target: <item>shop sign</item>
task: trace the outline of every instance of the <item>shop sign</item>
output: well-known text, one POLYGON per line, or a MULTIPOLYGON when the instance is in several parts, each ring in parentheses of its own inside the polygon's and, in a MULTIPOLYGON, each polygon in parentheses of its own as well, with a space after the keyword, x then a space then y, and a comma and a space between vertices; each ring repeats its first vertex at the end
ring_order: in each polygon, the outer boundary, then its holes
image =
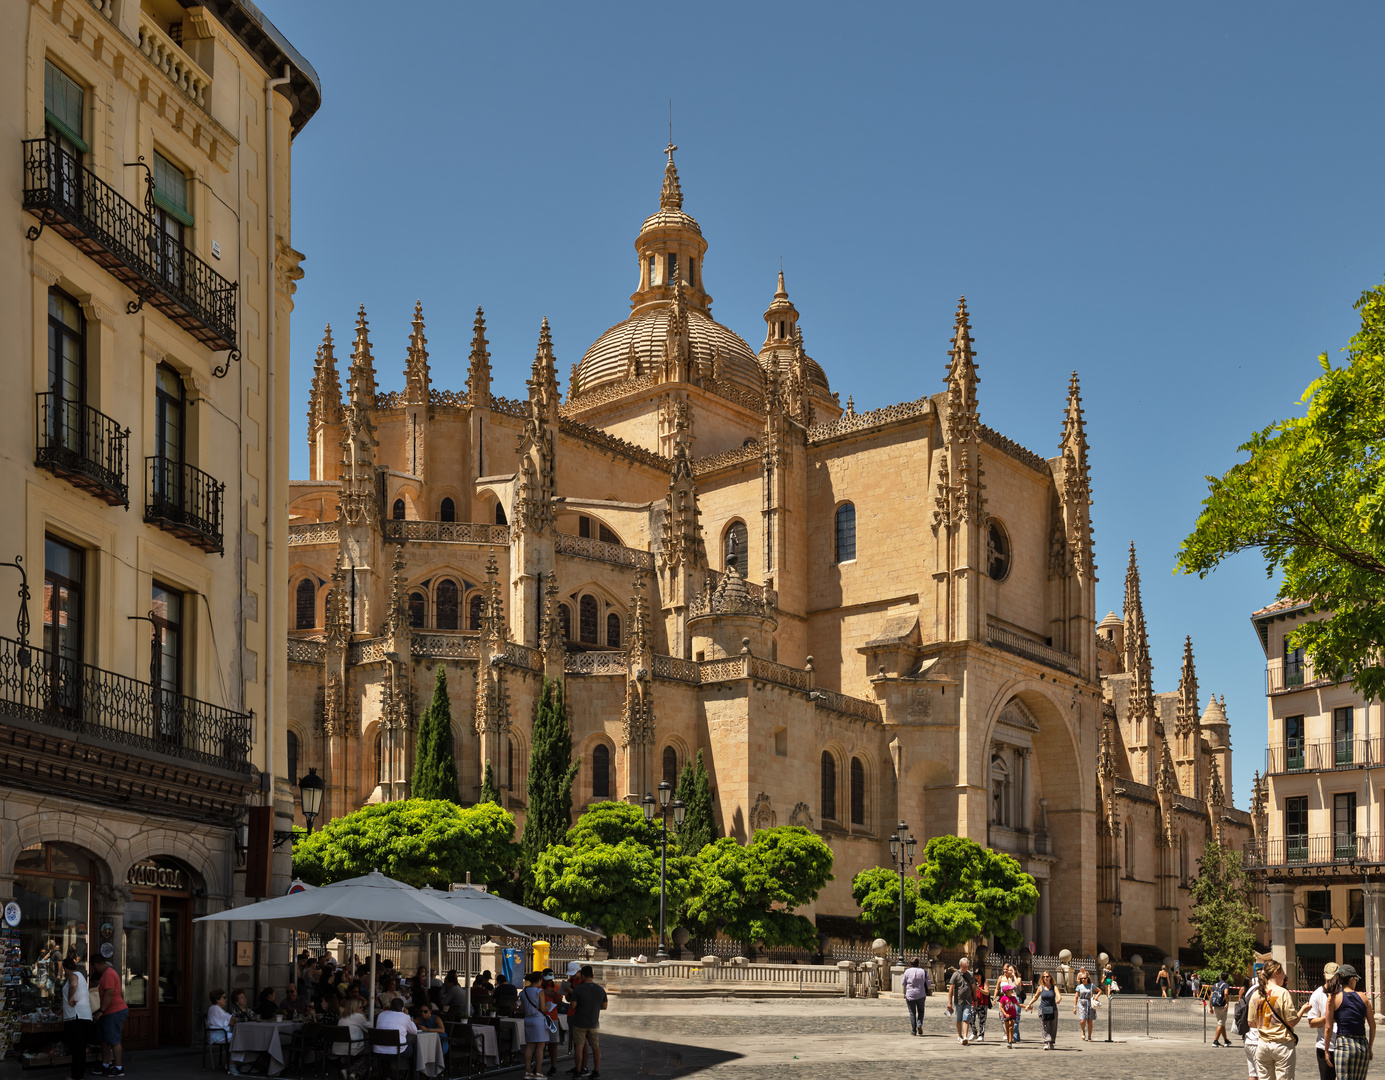
POLYGON ((188 891, 188 884, 186 872, 178 866, 153 860, 145 860, 131 866, 127 875, 127 885, 143 888, 154 888, 175 891, 188 891))

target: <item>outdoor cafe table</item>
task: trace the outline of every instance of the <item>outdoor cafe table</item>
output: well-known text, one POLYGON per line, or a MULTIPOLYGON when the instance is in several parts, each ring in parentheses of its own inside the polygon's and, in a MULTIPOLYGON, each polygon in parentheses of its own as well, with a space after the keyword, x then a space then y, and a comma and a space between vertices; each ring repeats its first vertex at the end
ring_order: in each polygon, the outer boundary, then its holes
POLYGON ((436 1032, 419 1031, 416 1037, 415 1068, 418 1073, 430 1077, 439 1075, 446 1068, 442 1049, 441 1036, 436 1032))
POLYGON ((253 1061, 259 1053, 267 1052, 270 1058, 268 1074, 272 1076, 280 1074, 285 1066, 281 1037, 296 1032, 304 1026, 297 1022, 269 1022, 243 1021, 235 1024, 231 1044, 232 1060, 238 1062, 253 1061))

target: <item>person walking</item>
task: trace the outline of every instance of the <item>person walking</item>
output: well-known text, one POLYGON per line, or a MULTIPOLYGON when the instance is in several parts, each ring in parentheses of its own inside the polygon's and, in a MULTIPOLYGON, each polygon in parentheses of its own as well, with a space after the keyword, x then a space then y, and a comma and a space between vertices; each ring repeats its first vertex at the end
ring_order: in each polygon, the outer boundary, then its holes
POLYGON ((1226 1029, 1226 1021, 1228 1002, 1229 983, 1226 972, 1221 972, 1216 977, 1204 1006, 1213 1014, 1217 1024, 1212 1045, 1216 1047, 1231 1045, 1226 1029))
POLYGON ((123 1076, 123 1028, 128 1015, 128 1007, 123 998, 119 975, 115 968, 103 957, 97 956, 92 959, 92 972, 98 977, 97 988, 100 994, 100 1009, 92 1016, 97 1022, 98 1037, 101 1044, 102 1072, 104 1076, 123 1076))
POLYGON ((1373 1044, 1376 1032, 1374 1010, 1356 989, 1360 977, 1352 964, 1341 964, 1335 976, 1339 984, 1336 993, 1330 997, 1323 1026, 1325 1049, 1332 1057, 1338 1080, 1365 1080, 1370 1060, 1373 1056, 1373 1044))
POLYGON ((911 1035, 921 1036, 926 1000, 931 988, 931 981, 927 971, 922 965, 920 959, 916 957, 902 974, 902 985, 911 1025, 911 1035))
POLYGON ((1170 997, 1170 991, 1171 979, 1170 974, 1166 965, 1162 965, 1156 979, 1156 986, 1161 996, 1166 999, 1170 997))
POLYGON ((1079 1020, 1080 1038, 1084 1041, 1092 1042, 1096 1005, 1096 995, 1089 972, 1084 968, 1079 973, 1075 991, 1074 1014, 1079 1020))
POLYGON ((523 1009, 525 1042, 524 1046, 526 1070, 524 1080, 544 1080, 543 1064, 544 1050, 549 1044, 549 1023, 554 1007, 542 987, 542 973, 532 972, 525 975, 525 986, 520 996, 523 1009))
POLYGON ((71 1056, 70 1075, 74 1080, 80 1080, 84 1077, 88 1046, 90 1042, 92 1023, 92 1014, 87 980, 74 958, 69 957, 61 962, 65 980, 61 997, 64 1028, 64 1041, 71 1056))
POLYGON ((1254 1025, 1249 1009, 1254 983, 1253 977, 1247 976, 1243 980, 1239 990, 1238 1000, 1233 1013, 1235 1028, 1243 1040, 1243 1049, 1246 1055, 1249 1080, 1257 1080, 1258 1072, 1257 1058, 1259 1042, 1258 1032, 1254 1025))
POLYGON ((1044 1035, 1044 1050, 1051 1050, 1056 1046, 1057 1024, 1057 1008, 1062 1002, 1062 994, 1056 987, 1052 973, 1046 971, 1041 974, 1035 994, 1025 1007, 1026 1011, 1032 1011, 1037 1004, 1044 1035))
POLYGON ((955 1016, 959 1043, 965 1046, 970 1043, 970 1026, 973 1021, 973 1005, 975 980, 969 969, 970 965, 969 959, 964 956, 958 961, 958 967, 949 980, 948 987, 948 1013, 955 1016))
POLYGON ((1012 1048, 1018 1024, 1019 1008, 1017 980, 1012 965, 1006 964, 996 983, 996 997, 1005 1028, 1007 1048, 1012 1048))
POLYGON ((1325 964, 1323 985, 1314 990, 1305 1006, 1300 1011, 1300 1017, 1307 1014, 1310 1027, 1316 1031, 1315 1053, 1320 1080, 1335 1080, 1335 1067, 1325 1044, 1325 1031, 1324 1027, 1329 1001, 1339 988, 1339 981, 1336 977, 1339 965, 1330 961, 1325 964))
POLYGON ((975 1033, 974 1042, 984 1041, 986 1023, 991 1003, 987 980, 983 977, 977 979, 973 993, 973 1029, 975 1033))
POLYGON ((600 1063, 599 1024, 600 1012, 607 1009, 608 1001, 606 991, 594 979, 594 972, 591 964, 580 967, 579 980, 573 985, 571 994, 573 1009, 570 1019, 573 1031, 576 1061, 572 1075, 600 1080, 600 1063), (587 1072, 587 1052, 589 1048, 591 1053, 591 1071, 587 1072))
POLYGON ((1004 972, 1013 982, 1017 1008, 1013 1023, 1013 1041, 1017 1043, 1022 1042, 1020 1024, 1021 1016, 1019 1006, 1023 1005, 1026 999, 1026 993, 1023 982, 1016 967, 1012 964, 1007 963, 1004 968, 1004 972))
POLYGON ((1255 1059, 1258 1080, 1294 1080, 1297 1036, 1292 1029, 1298 1020, 1290 992, 1284 988, 1285 970, 1278 961, 1271 959, 1262 964, 1249 1006, 1249 1012, 1258 1034, 1259 1042, 1255 1059))

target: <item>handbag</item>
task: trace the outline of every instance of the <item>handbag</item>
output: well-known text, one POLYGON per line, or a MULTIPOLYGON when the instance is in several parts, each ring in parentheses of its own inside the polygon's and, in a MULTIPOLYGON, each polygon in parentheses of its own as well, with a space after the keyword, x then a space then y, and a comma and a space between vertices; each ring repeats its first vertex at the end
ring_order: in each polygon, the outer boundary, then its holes
POLYGON ((101 1010, 101 994, 99 989, 93 989, 89 988, 88 993, 89 1009, 93 1014, 101 1010))

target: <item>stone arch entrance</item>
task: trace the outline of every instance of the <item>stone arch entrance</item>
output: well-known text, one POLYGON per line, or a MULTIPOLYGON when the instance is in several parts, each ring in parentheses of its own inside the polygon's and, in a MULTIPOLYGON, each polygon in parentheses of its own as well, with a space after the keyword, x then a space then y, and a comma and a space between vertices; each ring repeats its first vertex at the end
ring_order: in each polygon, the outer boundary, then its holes
POLYGON ((196 986, 193 976, 193 896, 204 889, 199 875, 183 861, 168 856, 156 855, 134 861, 126 871, 124 886, 129 892, 122 922, 121 972, 125 998, 130 1010, 124 1034, 125 1045, 131 1049, 146 1049, 161 1045, 187 1045, 192 1039, 193 996, 196 986))
POLYGON ((25 846, 15 854, 13 864, 13 899, 19 905, 21 917, 16 936, 20 953, 15 973, 19 976, 18 1005, 23 1012, 46 1007, 61 1014, 62 959, 73 952, 84 965, 102 941, 93 931, 92 922, 99 905, 97 891, 109 876, 108 868, 95 854, 80 845, 65 841, 42 841, 25 846))

